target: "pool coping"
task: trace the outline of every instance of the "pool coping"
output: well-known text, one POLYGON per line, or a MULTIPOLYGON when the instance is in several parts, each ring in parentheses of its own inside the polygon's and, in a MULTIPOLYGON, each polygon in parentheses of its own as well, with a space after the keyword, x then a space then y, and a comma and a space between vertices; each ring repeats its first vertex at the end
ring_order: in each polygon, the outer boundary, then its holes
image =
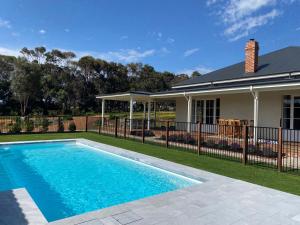
POLYGON ((300 197, 294 195, 242 181, 226 177, 154 157, 97 142, 85 139, 80 138, 76 139, 64 139, 17 142, 10 142, 0 143, 0 145, 8 144, 68 141, 75 141, 85 145, 115 154, 144 163, 149 165, 194 179, 202 181, 203 183, 186 188, 173 191, 118 205, 103 209, 97 210, 55 221, 48 223, 48 225, 73 225, 77 224, 86 225, 99 224, 103 225, 107 224, 130 224, 134 225, 141 224, 145 225, 150 224, 225 224, 270 224, 274 225, 283 223, 288 224, 300 224, 300 197))

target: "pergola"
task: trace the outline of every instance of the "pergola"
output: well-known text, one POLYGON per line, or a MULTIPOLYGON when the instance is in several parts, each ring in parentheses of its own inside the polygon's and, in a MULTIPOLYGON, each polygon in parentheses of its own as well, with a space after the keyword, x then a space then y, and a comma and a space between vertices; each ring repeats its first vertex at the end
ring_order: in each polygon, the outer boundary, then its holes
POLYGON ((105 105, 105 101, 108 100, 122 101, 126 101, 130 103, 130 111, 129 115, 130 123, 129 121, 130 131, 132 130, 133 110, 133 106, 134 102, 142 102, 144 107, 144 117, 146 120, 146 108, 148 109, 147 116, 147 127, 148 131, 150 129, 151 111, 151 106, 152 100, 149 96, 153 93, 148 92, 134 91, 130 91, 132 92, 120 93, 99 96, 95 97, 102 100, 102 108, 101 112, 102 118, 102 127, 104 123, 105 105))

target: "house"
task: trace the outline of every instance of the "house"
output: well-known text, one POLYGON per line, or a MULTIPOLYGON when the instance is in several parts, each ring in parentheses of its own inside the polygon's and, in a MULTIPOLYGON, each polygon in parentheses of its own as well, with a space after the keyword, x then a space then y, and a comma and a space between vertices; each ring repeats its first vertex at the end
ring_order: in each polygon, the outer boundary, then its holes
MULTIPOLYGON (((248 121, 248 125, 263 127, 282 127, 288 129, 300 129, 300 47, 289 47, 259 56, 259 43, 251 38, 247 43, 245 49, 245 61, 214 71, 202 76, 189 79, 173 86, 171 90, 156 93, 142 92, 131 92, 97 96, 98 99, 102 99, 102 116, 104 115, 105 109, 105 100, 117 100, 130 102, 130 119, 133 119, 133 105, 135 101, 139 101, 144 102, 146 112, 146 102, 148 106, 153 102, 157 101, 172 100, 176 101, 176 122, 200 122, 206 124, 217 124, 220 119, 234 119, 248 121)), ((147 120, 151 119, 150 114, 151 107, 148 107, 148 113, 147 120)), ((188 125, 188 130, 192 128, 188 125)), ((148 121, 148 129, 150 124, 148 121)))

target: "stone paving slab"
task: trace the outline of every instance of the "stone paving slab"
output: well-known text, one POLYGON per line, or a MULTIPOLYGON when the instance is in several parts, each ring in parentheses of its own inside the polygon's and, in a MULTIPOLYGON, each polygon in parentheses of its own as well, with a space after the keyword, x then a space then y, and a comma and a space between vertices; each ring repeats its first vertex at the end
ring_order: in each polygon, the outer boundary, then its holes
POLYGON ((24 188, 19 188, 21 189, 16 189, 4 192, 0 192, 0 224, 3 225, 43 225, 47 224, 47 220, 44 217, 37 206, 28 193, 24 188))

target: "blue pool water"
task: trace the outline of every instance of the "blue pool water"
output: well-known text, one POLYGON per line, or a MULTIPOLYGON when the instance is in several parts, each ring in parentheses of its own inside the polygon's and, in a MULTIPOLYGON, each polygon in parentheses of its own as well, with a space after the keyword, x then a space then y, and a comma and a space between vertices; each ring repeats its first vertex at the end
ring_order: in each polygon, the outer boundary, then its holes
POLYGON ((166 192, 190 186, 198 182, 171 173, 130 160, 71 141, 65 142, 50 142, 27 144, 22 144, 0 145, 0 191, 18 188, 25 187, 39 207, 46 218, 49 222, 78 214, 119 204, 166 192))

